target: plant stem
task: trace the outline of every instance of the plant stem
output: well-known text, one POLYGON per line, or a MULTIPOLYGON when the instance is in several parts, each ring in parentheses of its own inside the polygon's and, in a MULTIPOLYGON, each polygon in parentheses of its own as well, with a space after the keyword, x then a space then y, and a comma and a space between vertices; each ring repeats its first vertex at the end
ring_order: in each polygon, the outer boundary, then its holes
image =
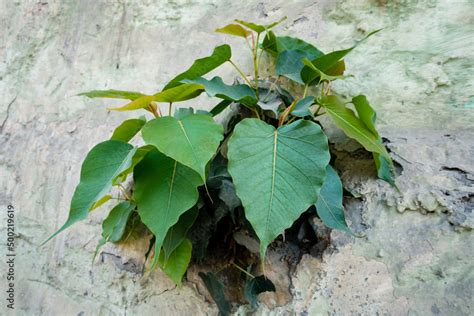
POLYGON ((234 263, 232 261, 232 265, 239 270, 245 274, 253 279, 254 278, 256 277, 254 276, 245 270, 234 263))
POLYGON ((171 116, 172 108, 172 102, 169 103, 169 106, 168 111, 169 109, 168 114, 170 116, 171 116))
POLYGON ((241 69, 231 60, 229 60, 229 61, 241 76, 247 83, 250 86, 252 86, 251 82, 248 79, 241 69))
POLYGON ((253 58, 254 70, 254 74, 255 90, 257 98, 258 99, 259 99, 258 84, 258 79, 259 71, 258 67, 257 56, 259 42, 260 32, 259 34, 258 32, 256 41, 254 44, 253 58))
POLYGON ((305 98, 306 97, 309 85, 307 84, 306 84, 304 89, 303 98, 305 98))
POLYGON ((156 108, 150 103, 148 106, 148 110, 153 114, 155 118, 159 118, 161 115, 157 106, 156 108))
POLYGON ((317 116, 322 106, 320 105, 319 105, 314 115, 315 116, 317 116))
POLYGON ((124 185, 120 184, 118 186, 122 192, 122 193, 124 196, 126 200, 130 201, 132 200, 130 196, 128 194, 126 190, 123 186, 124 185))
POLYGON ((261 119, 257 109, 256 108, 252 108, 252 110, 256 115, 259 120, 261 119))

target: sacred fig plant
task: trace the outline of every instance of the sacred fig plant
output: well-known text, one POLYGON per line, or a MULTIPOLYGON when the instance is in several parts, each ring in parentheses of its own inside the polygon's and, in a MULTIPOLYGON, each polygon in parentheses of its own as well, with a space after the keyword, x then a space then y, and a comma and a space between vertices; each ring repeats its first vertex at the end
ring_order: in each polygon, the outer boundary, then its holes
MULTIPOLYGON (((148 272, 157 266, 179 285, 191 261, 200 262, 217 253, 208 254, 210 239, 217 238, 222 245, 233 239, 233 232, 242 231, 259 243, 259 251, 241 257, 230 245, 222 257, 228 258, 228 265, 238 269, 245 280, 244 298, 255 307, 258 293, 275 290, 274 284, 262 275, 256 277, 252 273, 264 262, 268 246, 306 212, 315 215, 328 227, 352 234, 344 218, 342 183, 332 163, 328 139, 319 121, 322 115, 329 116, 342 131, 372 154, 378 177, 395 186, 392 160, 376 128, 376 113, 363 94, 345 100, 331 91, 331 82, 346 78, 344 57, 356 47, 325 53, 315 46, 296 37, 277 35, 271 30, 283 20, 268 25, 261 25, 240 20, 216 30, 220 33, 240 37, 250 48, 253 68, 250 76, 234 62, 229 44, 217 46, 209 56, 198 59, 186 70, 167 82, 162 90, 153 94, 116 90, 96 90, 79 94, 91 98, 110 98, 127 100, 123 106, 109 109, 115 111, 138 111, 149 115, 126 120, 116 128, 110 139, 98 144, 89 151, 82 165, 79 183, 73 195, 67 221, 48 240, 77 222, 86 219, 90 212, 107 202, 117 202, 103 222, 103 231, 97 249, 107 242, 121 242, 142 223, 152 235, 150 250, 147 254, 148 272), (179 107, 179 102, 194 99, 203 93, 221 101, 209 112, 198 109, 179 107), (209 78, 205 75, 224 64, 231 64, 241 78, 230 85, 218 77, 209 78), (259 69, 263 53, 268 56, 273 73, 262 78, 259 69), (300 92, 289 93, 285 87, 292 82, 301 86, 300 92), (214 118, 221 113, 226 118, 219 123, 214 118), (227 217, 225 229, 217 227, 227 217), (159 103, 164 103, 168 111, 160 110, 159 103)), ((221 282, 216 274, 209 272, 199 274, 223 314, 229 313, 231 306, 226 300, 221 282)))

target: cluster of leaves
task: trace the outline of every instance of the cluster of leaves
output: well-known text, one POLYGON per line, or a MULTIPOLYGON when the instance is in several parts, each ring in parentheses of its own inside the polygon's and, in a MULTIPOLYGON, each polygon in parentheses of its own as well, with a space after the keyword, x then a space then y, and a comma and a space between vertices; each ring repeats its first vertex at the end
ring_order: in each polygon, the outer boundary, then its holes
MULTIPOLYGON (((115 129, 111 139, 98 144, 89 152, 82 166, 79 184, 73 194, 68 220, 51 238, 73 224, 86 218, 90 212, 111 199, 120 200, 103 222, 103 232, 98 248, 108 241, 117 242, 124 238, 127 225, 132 218, 139 218, 153 234, 154 249, 149 271, 157 265, 179 285, 193 254, 198 257, 205 255, 208 238, 191 238, 190 229, 199 223, 202 235, 215 222, 206 218, 213 216, 218 219, 228 212, 244 221, 260 243, 260 258, 263 263, 268 245, 294 223, 303 212, 314 206, 320 219, 329 227, 350 233, 344 217, 341 182, 337 173, 330 165, 331 156, 327 138, 318 121, 319 116, 327 114, 344 132, 373 154, 379 177, 394 185, 391 159, 375 127, 376 114, 364 95, 359 95, 346 102, 331 92, 331 81, 345 78, 344 58, 355 46, 326 54, 311 44, 294 37, 275 35, 272 29, 282 21, 264 25, 237 20, 233 23, 221 28, 217 32, 240 37, 246 41, 252 53, 253 71, 252 77, 246 75, 233 61, 230 45, 217 46, 210 56, 196 60, 191 67, 168 82, 161 91, 153 95, 117 90, 93 91, 80 94, 92 98, 113 98, 130 100, 124 105, 110 110, 122 111, 145 110, 155 117, 148 122, 144 116, 127 120, 115 129), (178 102, 192 99, 204 92, 209 96, 222 100, 209 112, 184 108, 171 109, 178 102), (227 84, 219 77, 208 79, 203 76, 225 63, 233 65, 242 78, 241 83, 227 84), (274 62, 275 75, 268 78, 260 78, 259 69, 262 53, 267 53, 274 62), (302 94, 293 96, 282 88, 282 77, 302 85, 302 94), (230 119, 226 124, 216 123, 213 117, 231 106, 230 119), (140 133, 145 145, 135 146, 129 143, 140 133), (169 103, 169 115, 162 114, 157 103, 169 103), (126 190, 123 184, 133 174, 133 190, 126 190), (109 193, 113 186, 121 190, 120 197, 114 197, 109 193), (244 212, 235 212, 240 207, 244 212), (197 217, 205 219, 196 222, 197 217)), ((258 277, 248 281, 247 298, 255 304, 255 296, 263 290, 275 290, 264 278, 258 277)), ((213 275, 201 274, 205 283, 221 292, 213 275)))

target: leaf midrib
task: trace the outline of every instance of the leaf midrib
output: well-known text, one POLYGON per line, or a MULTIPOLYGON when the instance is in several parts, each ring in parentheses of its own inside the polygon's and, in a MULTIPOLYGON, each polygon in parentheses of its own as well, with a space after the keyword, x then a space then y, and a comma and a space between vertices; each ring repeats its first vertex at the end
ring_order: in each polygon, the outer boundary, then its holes
POLYGON ((268 231, 268 230, 270 215, 272 209, 274 193, 275 184, 276 166, 277 148, 278 134, 278 130, 275 130, 274 133, 273 155, 272 162, 272 179, 271 192, 268 211, 267 214, 265 229, 265 236, 268 231))
POLYGON ((191 142, 188 136, 185 128, 181 120, 177 120, 178 123, 187 141, 189 146, 190 146, 194 161, 195 165, 196 164, 198 168, 199 166, 199 162, 196 155, 194 147, 191 142))

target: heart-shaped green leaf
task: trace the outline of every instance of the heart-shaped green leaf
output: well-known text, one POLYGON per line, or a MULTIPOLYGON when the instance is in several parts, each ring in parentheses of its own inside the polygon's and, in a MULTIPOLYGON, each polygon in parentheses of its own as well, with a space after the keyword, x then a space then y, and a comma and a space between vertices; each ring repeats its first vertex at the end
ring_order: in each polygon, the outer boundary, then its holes
POLYGON ((129 168, 132 162, 132 158, 136 152, 136 148, 122 141, 108 140, 97 145, 90 151, 83 162, 81 170, 80 183, 76 188, 72 199, 68 218, 65 224, 56 232, 46 240, 43 244, 61 232, 75 223, 86 218, 90 210, 96 202, 100 200, 110 190, 117 175, 129 168))
POLYGON ((345 220, 344 209, 342 203, 343 193, 341 180, 335 170, 328 164, 326 171, 326 176, 317 201, 316 206, 317 213, 320 218, 327 227, 347 232, 352 234, 351 230, 349 229, 345 220))
POLYGON ((211 97, 217 97, 225 100, 243 103, 247 105, 255 105, 257 102, 255 91, 249 86, 245 84, 226 85, 223 81, 221 77, 215 77, 210 80, 203 78, 198 78, 191 80, 185 80, 185 82, 199 84, 204 86, 206 93, 211 97))
POLYGON ((132 100, 132 101, 146 95, 139 92, 135 92, 116 90, 94 90, 92 91, 86 92, 78 94, 78 96, 86 96, 90 98, 108 98, 127 99, 132 100))
POLYGON ((143 118, 144 119, 139 118, 141 119, 132 119, 126 120, 119 125, 114 131, 112 136, 111 137, 112 140, 119 140, 124 142, 128 142, 129 141, 139 132, 146 122, 147 121, 143 118))
POLYGON ((159 265, 163 272, 169 276, 173 281, 176 285, 180 285, 183 277, 188 267, 189 263, 191 259, 192 251, 192 244, 190 240, 184 239, 166 260, 163 253, 160 254, 159 261, 159 265))
MULTIPOLYGON (((367 99, 364 95, 360 95, 352 98, 352 102, 355 107, 359 117, 368 129, 381 140, 378 132, 375 126, 376 118, 376 113, 369 103, 367 99)), ((376 165, 378 176, 381 179, 387 182, 393 186, 396 186, 395 181, 392 170, 393 166, 393 162, 386 157, 381 155, 377 153, 373 153, 373 157, 376 165)))
POLYGON ((246 38, 252 34, 252 33, 244 28, 240 25, 236 24, 230 24, 215 30, 216 32, 221 33, 227 34, 240 37, 246 38))
POLYGON ((198 194, 197 187, 203 184, 198 174, 192 170, 176 161, 155 150, 151 150, 145 157, 135 168, 134 173, 135 186, 136 186, 133 196, 138 208, 138 212, 143 223, 148 227, 155 237, 155 253, 153 261, 150 267, 150 271, 158 261, 163 242, 170 228, 177 223, 181 215, 195 205, 198 199, 198 194))
POLYGON ((303 119, 276 129, 262 121, 255 119, 245 119, 236 126, 228 145, 228 169, 233 179, 237 193, 241 200, 244 207, 246 216, 252 225, 260 240, 260 253, 263 261, 268 245, 287 228, 305 211, 312 205, 316 203, 320 189, 323 183, 330 157, 327 139, 319 125, 303 119))
POLYGON ((187 79, 191 80, 202 76, 206 74, 215 69, 224 63, 230 60, 231 56, 231 49, 229 45, 225 44, 215 48, 213 52, 210 56, 195 60, 193 64, 189 69, 173 78, 164 88, 163 91, 184 84, 180 81, 187 79))
POLYGON ((336 96, 330 95, 322 98, 318 101, 322 104, 337 126, 343 130, 345 134, 359 142, 366 150, 381 154, 384 158, 390 159, 390 157, 384 146, 377 135, 374 135, 359 118, 355 115, 353 111, 345 106, 336 96))
POLYGON ((172 253, 183 241, 186 237, 188 231, 196 220, 198 213, 198 208, 195 206, 181 215, 178 221, 175 225, 170 228, 163 242, 163 250, 164 260, 167 262, 172 253))
POLYGON ((161 152, 194 170, 205 180, 205 171, 206 165, 215 153, 223 137, 223 129, 222 125, 215 123, 211 116, 200 114, 191 114, 179 120, 173 117, 162 117, 148 122, 144 127, 142 131, 142 135, 145 142, 154 146, 161 152))

